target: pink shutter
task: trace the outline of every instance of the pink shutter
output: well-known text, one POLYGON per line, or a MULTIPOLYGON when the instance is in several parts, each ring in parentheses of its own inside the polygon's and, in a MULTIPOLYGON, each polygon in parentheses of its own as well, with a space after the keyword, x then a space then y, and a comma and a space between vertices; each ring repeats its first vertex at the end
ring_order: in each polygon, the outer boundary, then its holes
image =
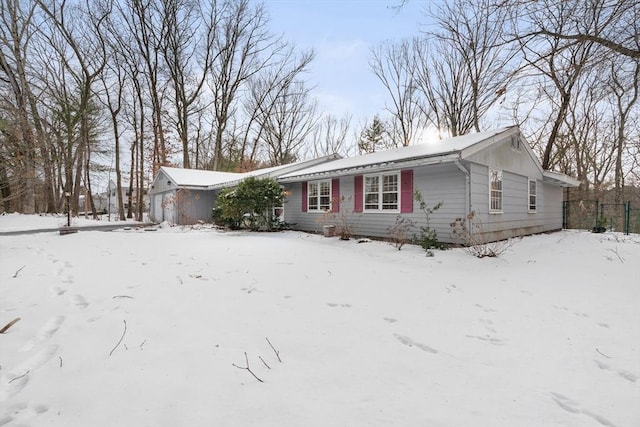
POLYGON ((332 203, 332 212, 339 212, 340 208, 340 179, 338 178, 334 178, 331 183, 332 203))
POLYGON ((302 212, 307 212, 308 208, 308 189, 307 182, 303 182, 301 183, 302 205, 302 212))
POLYGON ((400 209, 401 213, 413 213, 413 170, 401 170, 401 204, 400 209))
POLYGON ((359 175, 354 177, 354 212, 363 212, 363 175, 359 175))

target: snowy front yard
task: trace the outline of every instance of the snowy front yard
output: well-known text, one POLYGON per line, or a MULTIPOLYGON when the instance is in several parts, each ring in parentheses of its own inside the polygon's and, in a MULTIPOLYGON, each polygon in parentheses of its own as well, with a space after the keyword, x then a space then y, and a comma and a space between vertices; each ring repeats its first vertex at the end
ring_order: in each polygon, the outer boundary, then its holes
POLYGON ((405 246, 401 252, 382 242, 359 243, 294 232, 255 234, 174 228, 151 231, 82 232, 62 237, 54 233, 0 237, 0 328, 17 317, 21 319, 0 336, 0 425, 13 426, 505 426, 640 426, 640 237, 571 231, 523 238, 498 259, 476 259, 458 249, 440 252, 428 259, 419 247, 405 246), (245 351, 252 372, 264 382, 259 382, 245 368, 245 351))

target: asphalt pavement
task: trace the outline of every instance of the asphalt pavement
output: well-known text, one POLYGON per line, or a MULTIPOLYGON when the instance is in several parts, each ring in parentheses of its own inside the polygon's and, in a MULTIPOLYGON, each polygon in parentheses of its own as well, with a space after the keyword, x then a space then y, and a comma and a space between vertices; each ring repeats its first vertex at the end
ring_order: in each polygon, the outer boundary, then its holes
MULTIPOLYGON (((88 225, 84 226, 70 227, 78 230, 78 232, 85 231, 104 231, 106 232, 115 230, 128 228, 135 229, 143 228, 144 229, 155 230, 156 223, 139 223, 133 224, 121 223, 113 224, 88 225)), ((0 231, 0 236, 8 236, 23 235, 52 232, 57 232, 63 227, 57 227, 53 228, 47 228, 28 230, 0 231)))

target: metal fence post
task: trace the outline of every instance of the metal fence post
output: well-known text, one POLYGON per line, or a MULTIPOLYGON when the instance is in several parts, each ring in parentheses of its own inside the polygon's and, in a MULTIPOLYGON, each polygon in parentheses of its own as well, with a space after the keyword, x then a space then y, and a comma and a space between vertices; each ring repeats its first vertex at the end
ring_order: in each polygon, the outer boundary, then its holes
POLYGON ((631 205, 631 201, 629 201, 623 206, 625 206, 624 213, 624 233, 629 236, 630 230, 630 219, 631 205))

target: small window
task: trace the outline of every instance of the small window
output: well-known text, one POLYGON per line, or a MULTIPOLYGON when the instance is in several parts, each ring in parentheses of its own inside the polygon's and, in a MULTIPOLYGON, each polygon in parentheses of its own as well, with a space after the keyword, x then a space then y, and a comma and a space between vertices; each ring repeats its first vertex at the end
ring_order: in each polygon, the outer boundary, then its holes
POLYGON ((503 211, 502 210, 503 182, 502 171, 490 169, 489 173, 490 183, 490 212, 498 213, 503 211))
POLYGON ((327 180, 323 181, 319 181, 309 182, 307 195, 308 199, 308 211, 329 211, 331 208, 331 182, 327 180))
POLYGON ((537 209, 537 184, 536 180, 531 180, 531 178, 528 182, 528 194, 529 206, 528 208, 529 212, 535 212, 537 209))
POLYGON ((513 149, 520 150, 521 148, 521 142, 519 136, 515 135, 511 137, 511 146, 513 149))
POLYGON ((381 210, 382 211, 397 211, 399 208, 399 176, 396 172, 392 174, 386 174, 365 176, 364 189, 364 205, 365 211, 381 210))

